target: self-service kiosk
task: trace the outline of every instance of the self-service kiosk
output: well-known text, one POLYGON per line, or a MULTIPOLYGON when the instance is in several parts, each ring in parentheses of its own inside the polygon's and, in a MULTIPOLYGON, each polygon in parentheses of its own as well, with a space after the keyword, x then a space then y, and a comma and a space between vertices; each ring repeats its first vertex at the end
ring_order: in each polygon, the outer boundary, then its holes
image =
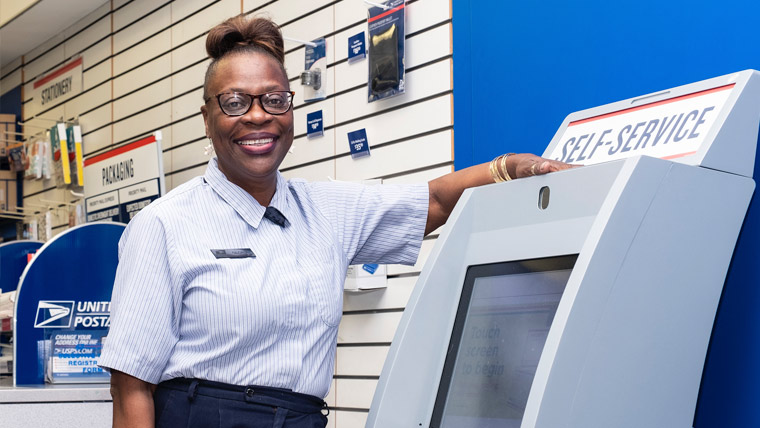
POLYGON ((367 427, 488 427, 556 428, 691 427, 710 336, 728 265, 755 185, 752 176, 760 116, 760 72, 749 70, 574 113, 567 117, 543 155, 585 167, 471 189, 463 195, 442 232, 410 298, 390 350, 368 416, 367 427))

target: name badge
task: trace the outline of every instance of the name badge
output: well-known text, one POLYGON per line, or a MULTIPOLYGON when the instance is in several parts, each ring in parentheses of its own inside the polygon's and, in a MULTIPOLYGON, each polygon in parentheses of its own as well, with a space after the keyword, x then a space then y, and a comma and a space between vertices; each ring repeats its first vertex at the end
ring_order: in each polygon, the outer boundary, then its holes
POLYGON ((254 258, 256 257, 252 250, 248 248, 240 248, 238 249, 211 249, 212 254, 218 259, 225 258, 254 258))

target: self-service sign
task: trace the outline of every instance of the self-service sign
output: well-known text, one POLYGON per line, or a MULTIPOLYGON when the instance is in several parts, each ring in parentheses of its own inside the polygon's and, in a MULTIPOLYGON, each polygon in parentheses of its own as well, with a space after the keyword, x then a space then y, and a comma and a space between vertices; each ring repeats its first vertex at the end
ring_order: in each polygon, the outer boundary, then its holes
POLYGON ((155 136, 151 136, 94 157, 84 160, 85 188, 85 205, 87 222, 103 220, 119 221, 125 223, 129 222, 134 215, 163 193, 163 180, 162 155, 160 139, 155 136))
POLYGON ((569 123, 549 158, 569 163, 589 165, 639 155, 645 155, 666 159, 672 159, 696 154, 717 119, 730 94, 734 84, 714 88, 583 119, 569 123))

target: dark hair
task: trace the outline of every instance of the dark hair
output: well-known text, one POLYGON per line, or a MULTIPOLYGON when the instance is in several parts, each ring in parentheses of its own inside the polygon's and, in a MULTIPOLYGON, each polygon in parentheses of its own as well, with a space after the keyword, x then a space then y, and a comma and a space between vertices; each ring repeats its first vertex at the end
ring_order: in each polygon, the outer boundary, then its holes
POLYGON ((218 61, 231 54, 248 53, 260 53, 268 55, 277 61, 286 77, 287 77, 284 66, 284 43, 279 26, 269 19, 261 17, 249 18, 242 14, 228 19, 214 27, 209 31, 206 41, 206 50, 212 61, 205 74, 203 96, 206 101, 210 95, 207 93, 209 80, 216 70, 218 61))

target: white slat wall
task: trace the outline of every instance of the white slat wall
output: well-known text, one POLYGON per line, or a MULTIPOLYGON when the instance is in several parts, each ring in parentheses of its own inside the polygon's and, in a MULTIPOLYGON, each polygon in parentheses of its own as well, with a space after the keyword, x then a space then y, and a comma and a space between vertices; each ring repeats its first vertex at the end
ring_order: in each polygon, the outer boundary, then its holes
POLYGON ((20 57, 3 66, 0 70, 0 97, 18 86, 22 83, 22 59, 20 57))
MULTIPOLYGON (((29 100, 24 103, 24 118, 80 118, 87 157, 127 143, 159 130, 163 133, 163 158, 168 190, 204 172, 207 159, 202 150, 207 143, 200 111, 203 76, 208 63, 203 46, 208 28, 240 12, 267 15, 280 24, 286 37, 304 40, 326 37, 328 65, 323 81, 329 94, 325 100, 304 104, 298 77, 304 66, 304 45, 286 41, 286 69, 296 94, 294 152, 286 157, 281 169, 286 177, 301 177, 313 180, 360 180, 379 177, 390 183, 424 182, 453 170, 453 91, 450 0, 411 0, 406 11, 406 42, 407 94, 367 104, 367 60, 347 64, 347 38, 366 29, 367 5, 361 0, 112 0, 64 32, 3 69, 0 90, 8 90, 22 82, 28 99, 34 79, 80 54, 84 60, 84 93, 59 105, 38 112, 29 100), (371 147, 371 156, 357 160, 350 158, 347 133, 365 127, 371 147), (319 109, 323 111, 325 136, 306 140, 306 114, 319 109)), ((330 428, 363 427, 382 366, 404 307, 435 239, 426 239, 416 267, 389 266, 388 289, 345 296, 344 315, 339 332, 335 379, 327 401, 331 408, 330 428)), ((40 199, 71 202, 76 199, 68 191, 56 189, 49 181, 26 181, 24 191, 24 204, 38 204, 40 199)), ((69 226, 66 210, 58 210, 53 223, 55 235, 69 226)), ((50 126, 51 122, 31 119, 30 125, 50 126)))

